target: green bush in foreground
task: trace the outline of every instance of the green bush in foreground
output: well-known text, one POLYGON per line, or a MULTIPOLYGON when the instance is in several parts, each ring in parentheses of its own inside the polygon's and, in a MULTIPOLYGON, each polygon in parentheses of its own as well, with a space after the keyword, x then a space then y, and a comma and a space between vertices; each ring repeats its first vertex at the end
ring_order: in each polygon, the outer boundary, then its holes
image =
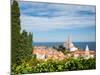
POLYGON ((31 60, 26 62, 24 61, 20 64, 19 65, 15 64, 13 65, 12 69, 12 73, 16 74, 20 74, 35 73, 48 72, 52 72, 67 71, 81 70, 85 70, 94 69, 96 68, 95 58, 85 59, 81 59, 83 58, 79 59, 67 59, 60 61, 54 60, 50 60, 52 59, 45 61, 41 60, 31 59, 31 60))

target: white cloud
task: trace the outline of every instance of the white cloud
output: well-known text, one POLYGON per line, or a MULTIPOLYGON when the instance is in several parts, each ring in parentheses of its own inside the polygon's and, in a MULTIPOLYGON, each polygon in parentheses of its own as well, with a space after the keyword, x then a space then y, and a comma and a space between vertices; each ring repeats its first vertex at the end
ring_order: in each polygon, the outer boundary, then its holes
POLYGON ((62 16, 50 18, 42 17, 37 17, 31 16, 21 15, 20 19, 21 17, 21 23, 22 29, 26 29, 28 31, 47 31, 55 29, 69 29, 73 28, 86 27, 95 25, 95 17, 91 16, 90 17, 86 16, 82 17, 72 17, 62 16))
POLYGON ((85 5, 86 6, 82 5, 78 5, 64 4, 60 4, 48 3, 44 3, 40 2, 42 3, 34 2, 20 2, 19 5, 20 3, 21 13, 25 15, 25 14, 29 14, 28 15, 33 13, 34 16, 34 14, 37 15, 35 14, 40 15, 47 15, 55 17, 58 16, 74 16, 72 15, 77 16, 78 16, 78 12, 81 11, 86 11, 91 13, 95 13, 95 6, 91 6, 85 5))
POLYGON ((30 2, 20 2, 19 5, 20 3, 21 13, 21 23, 22 29, 26 29, 28 31, 49 31, 55 29, 68 29, 75 28, 86 27, 95 25, 95 15, 93 13, 95 13, 95 7, 93 6, 86 6, 80 5, 60 4, 46 3, 30 2), (80 11, 85 11, 85 13, 81 13, 80 15, 80 11), (45 15, 47 16, 42 16, 45 15), (48 17, 51 16, 53 17, 48 17), (92 16, 91 14, 92 13, 92 16))

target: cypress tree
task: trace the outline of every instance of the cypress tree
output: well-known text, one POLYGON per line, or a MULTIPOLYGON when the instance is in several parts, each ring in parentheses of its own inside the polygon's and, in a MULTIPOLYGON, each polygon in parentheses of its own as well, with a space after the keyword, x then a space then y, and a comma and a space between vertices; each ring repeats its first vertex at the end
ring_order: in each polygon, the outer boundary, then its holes
POLYGON ((17 55, 18 60, 22 61, 20 60, 25 59, 27 59, 25 60, 31 59, 32 51, 32 34, 30 33, 28 34, 24 29, 23 31, 20 38, 20 46, 18 47, 20 51, 18 51, 18 57, 17 55))
POLYGON ((32 55, 33 46, 32 42, 33 44, 33 34, 31 33, 30 32, 28 38, 29 36, 29 45, 28 43, 29 47, 29 53, 30 51, 29 55, 32 55))
POLYGON ((19 44, 20 32, 21 27, 20 26, 20 13, 19 6, 17 2, 17 1, 14 0, 12 5, 11 6, 11 53, 12 57, 11 58, 11 62, 14 63, 17 61, 16 56, 17 52, 18 48, 17 50, 19 44))
POLYGON ((32 47, 32 34, 30 33, 28 34, 24 29, 23 32, 21 34, 19 42, 20 43, 18 48, 17 55, 18 53, 17 58, 17 60, 20 60, 16 62, 18 62, 18 63, 22 61, 22 60, 26 60, 31 59, 32 51, 33 50, 32 47))
POLYGON ((12 5, 11 6, 11 56, 12 54, 11 59, 12 65, 13 63, 17 63, 21 62, 22 59, 28 59, 26 58, 30 59, 32 54, 32 34, 30 33, 28 34, 24 29, 22 33, 20 33, 21 28, 20 25, 20 13, 19 6, 17 2, 17 1, 14 0, 12 5))
POLYGON ((19 43, 20 43, 18 48, 17 55, 18 53, 17 58, 19 61, 18 62, 22 61, 21 60, 26 58, 28 53, 27 54, 28 48, 28 44, 27 46, 28 40, 27 32, 25 30, 20 34, 20 38, 19 43))

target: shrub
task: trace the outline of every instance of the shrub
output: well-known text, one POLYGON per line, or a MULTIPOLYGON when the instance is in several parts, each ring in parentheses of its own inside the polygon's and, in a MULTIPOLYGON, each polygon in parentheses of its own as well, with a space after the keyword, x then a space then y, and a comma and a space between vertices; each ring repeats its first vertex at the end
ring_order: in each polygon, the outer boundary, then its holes
POLYGON ((24 61, 20 64, 18 65, 19 64, 14 64, 12 68, 12 72, 15 74, 19 74, 32 73, 48 72, 54 72, 63 71, 67 71, 82 70, 95 69, 96 67, 95 63, 96 65, 95 58, 85 59, 81 58, 75 59, 71 58, 69 59, 65 59, 61 61, 59 60, 54 60, 50 59, 46 61, 42 60, 32 59, 28 61, 24 61))

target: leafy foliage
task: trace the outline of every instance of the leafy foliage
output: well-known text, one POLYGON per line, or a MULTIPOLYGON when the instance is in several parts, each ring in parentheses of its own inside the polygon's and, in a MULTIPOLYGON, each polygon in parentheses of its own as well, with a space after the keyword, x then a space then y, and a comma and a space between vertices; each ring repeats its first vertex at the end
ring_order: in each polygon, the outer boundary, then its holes
POLYGON ((11 69, 12 69, 12 74, 26 74, 31 72, 32 68, 28 62, 27 64, 24 60, 23 63, 22 63, 18 65, 19 64, 14 64, 11 69))
POLYGON ((46 61, 34 59, 31 59, 31 60, 27 62, 23 62, 22 64, 15 67, 15 65, 13 65, 13 69, 12 67, 14 73, 16 74, 23 73, 33 73, 48 72, 52 72, 65 71, 69 71, 80 70, 84 70, 95 69, 96 68, 95 59, 95 58, 86 59, 80 58, 82 59, 76 59, 70 58, 72 59, 65 59, 61 61, 55 60, 50 59, 46 61), (22 68, 23 65, 24 68, 22 68))

